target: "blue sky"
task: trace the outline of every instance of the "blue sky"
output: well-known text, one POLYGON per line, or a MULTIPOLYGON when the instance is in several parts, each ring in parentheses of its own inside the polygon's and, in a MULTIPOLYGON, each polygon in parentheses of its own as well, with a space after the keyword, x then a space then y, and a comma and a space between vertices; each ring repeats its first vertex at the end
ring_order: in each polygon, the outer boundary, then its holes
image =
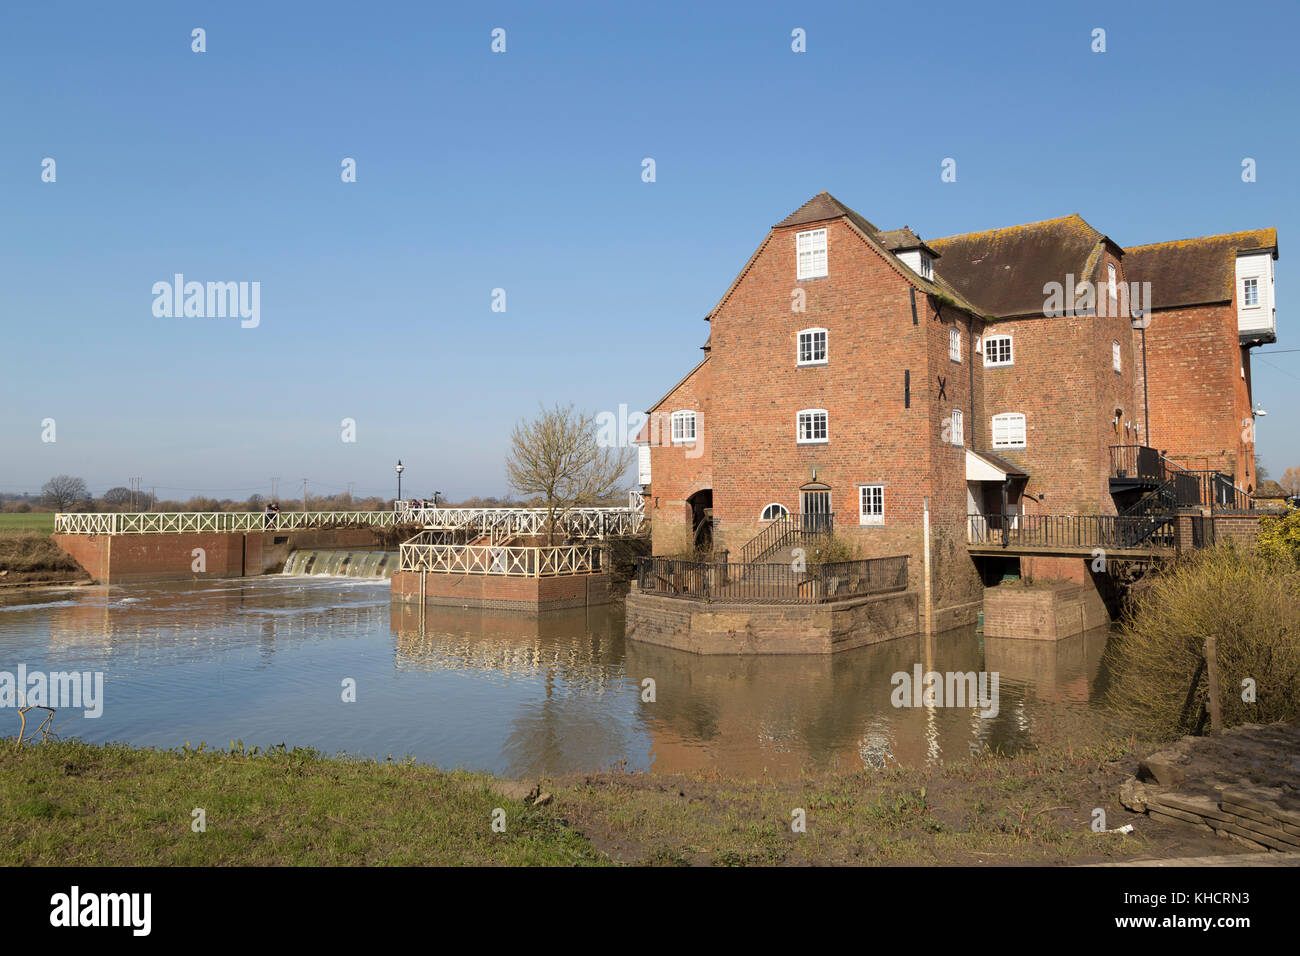
POLYGON ((557 400, 595 411, 647 407, 699 359, 709 311, 772 224, 824 188, 885 229, 907 224, 926 238, 1077 213, 1124 246, 1271 225, 1279 227, 1278 342, 1254 365, 1260 459, 1275 476, 1300 461, 1300 352, 1292 321, 1297 294, 1296 221, 1297 5, 1257 3, 1237 22, 1209 3, 975 4, 352 4, 7 2, 0 15, 0 266, 4 396, 0 422, 0 491, 34 490, 55 472, 80 474, 96 493, 138 475, 164 497, 247 496, 279 476, 284 497, 302 487, 392 495, 396 458, 408 465, 404 491, 458 497, 506 492, 503 459, 512 423, 557 400), (261 325, 245 330, 236 319, 154 317, 152 286, 180 272, 189 280, 261 282, 261 325), (957 183, 940 182, 942 158, 957 159, 957 183), (357 160, 357 183, 340 182, 343 157, 357 160), (1242 157, 1258 161, 1258 181, 1241 182, 1242 157), (192 28, 206 29, 207 53, 191 52, 192 28), (357 442, 341 442, 341 419, 356 419, 357 442), (656 159, 657 182, 641 182, 642 158, 656 159), (506 53, 490 52, 494 27, 506 29, 506 53), (807 53, 791 52, 792 29, 806 30, 807 53), (57 182, 40 181, 44 157, 56 159, 57 182), (1090 51, 1095 27, 1106 29, 1107 53, 1090 51), (57 442, 41 442, 44 418, 56 419, 57 442), (506 312, 491 311, 492 289, 506 289, 506 312))

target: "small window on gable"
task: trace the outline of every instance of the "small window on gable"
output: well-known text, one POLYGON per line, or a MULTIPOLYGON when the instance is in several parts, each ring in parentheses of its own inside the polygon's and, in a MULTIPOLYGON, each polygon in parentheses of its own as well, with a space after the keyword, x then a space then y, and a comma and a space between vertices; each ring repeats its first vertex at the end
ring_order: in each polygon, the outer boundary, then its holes
POLYGON ((797 444, 828 443, 828 415, 825 409, 806 409, 798 412, 797 419, 797 444))
POLYGON ((696 439, 696 412, 691 410, 674 411, 671 416, 672 443, 693 443, 696 439))
POLYGON ((1247 278, 1243 280, 1243 307, 1255 307, 1259 306, 1259 290, 1257 278, 1247 278))
POLYGON ((933 268, 931 258, 923 252, 920 254, 920 275, 926 279, 933 279, 933 268))
POLYGON ((827 255, 827 230, 824 228, 796 234, 797 259, 797 279, 801 280, 828 276, 827 255))
POLYGON ((860 485, 860 525, 884 525, 883 502, 883 485, 860 485))
POLYGON ((953 409, 951 420, 951 443, 958 446, 964 446, 964 417, 961 409, 953 409))
POLYGON ((1122 363, 1121 348, 1120 344, 1117 340, 1113 340, 1112 347, 1112 358, 1114 371, 1118 373, 1122 371, 1122 363))
POLYGON ((818 328, 801 330, 798 334, 797 359, 797 365, 809 365, 826 364, 828 360, 828 334, 826 329, 818 328))
POLYGON ((949 353, 951 361, 960 363, 962 358, 962 342, 960 329, 954 326, 949 328, 949 353))
POLYGON ((1111 302, 1115 302, 1118 300, 1117 271, 1114 263, 1108 263, 1108 297, 1111 302))
POLYGON ((992 423, 992 440, 994 448, 1026 448, 1026 421, 1024 413, 1004 413, 993 416, 992 423))
POLYGON ((983 342, 985 358, 984 362, 985 366, 1004 366, 1013 364, 1013 356, 1012 337, 1006 335, 985 337, 983 342))
POLYGON ((760 520, 767 521, 783 518, 789 516, 789 510, 783 505, 779 503, 771 503, 764 508, 761 514, 760 520))

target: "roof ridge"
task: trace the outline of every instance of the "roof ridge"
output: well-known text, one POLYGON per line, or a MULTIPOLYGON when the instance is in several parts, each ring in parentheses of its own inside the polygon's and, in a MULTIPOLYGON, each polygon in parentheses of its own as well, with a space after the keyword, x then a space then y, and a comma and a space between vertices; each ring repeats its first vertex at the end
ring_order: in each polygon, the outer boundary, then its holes
POLYGON ((1041 220, 988 229, 965 232, 928 240, 929 243, 943 242, 955 239, 959 239, 982 235, 1040 226, 1072 220, 1077 220, 1093 232, 1099 237, 1105 236, 1078 213, 1071 213, 1067 215, 1041 220))
POLYGON ((1128 252, 1144 249, 1149 249, 1177 244, 1229 239, 1236 237, 1261 233, 1272 233, 1275 243, 1276 239, 1277 226, 1238 230, 1233 232, 1212 234, 1201 236, 1183 238, 1123 247, 1128 252))

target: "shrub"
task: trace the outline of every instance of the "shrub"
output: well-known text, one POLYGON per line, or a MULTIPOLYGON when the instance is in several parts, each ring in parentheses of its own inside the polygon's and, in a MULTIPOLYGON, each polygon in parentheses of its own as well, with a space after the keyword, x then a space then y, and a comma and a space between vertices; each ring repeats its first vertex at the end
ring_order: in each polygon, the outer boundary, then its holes
POLYGON ((1207 676, 1204 658, 1206 636, 1216 636, 1223 725, 1295 719, 1300 716, 1300 569, 1227 545, 1191 553, 1156 574, 1148 586, 1135 595, 1126 620, 1106 651, 1109 674, 1108 704, 1139 731, 1162 739, 1201 731, 1207 724, 1207 676), (1243 702, 1243 679, 1255 681, 1255 703, 1243 702))
POLYGON ((1257 552, 1268 560, 1278 562, 1291 567, 1300 568, 1300 509, 1291 509, 1286 515, 1260 518, 1257 536, 1257 552))
POLYGON ((809 549, 808 558, 808 564, 828 564, 861 560, 861 551, 858 542, 838 534, 834 534, 830 539, 819 546, 809 549))

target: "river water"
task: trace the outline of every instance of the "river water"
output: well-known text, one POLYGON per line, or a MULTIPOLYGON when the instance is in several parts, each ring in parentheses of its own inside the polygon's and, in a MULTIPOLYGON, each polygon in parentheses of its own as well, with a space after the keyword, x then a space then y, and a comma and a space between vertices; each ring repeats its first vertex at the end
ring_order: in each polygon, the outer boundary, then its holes
MULTIPOLYGON (((103 713, 95 719, 63 707, 54 720, 60 736, 170 748, 188 743, 309 746, 330 753, 402 757, 513 776, 620 768, 671 772, 708 768, 750 776, 793 776, 805 770, 933 763, 992 747, 1009 753, 1035 743, 1075 739, 1095 716, 1105 630, 1054 643, 983 639, 971 628, 828 656, 741 658, 702 657, 624 640, 621 605, 533 615, 429 607, 422 630, 417 609, 390 602, 387 580, 274 576, 219 581, 0 592, 0 670, 103 672, 103 713), (979 706, 895 707, 893 674, 923 670, 999 672, 997 714, 982 717, 979 706), (348 684, 355 681, 355 701, 344 701, 348 684)), ((0 707, 0 735, 17 733, 17 713, 0 707)))

